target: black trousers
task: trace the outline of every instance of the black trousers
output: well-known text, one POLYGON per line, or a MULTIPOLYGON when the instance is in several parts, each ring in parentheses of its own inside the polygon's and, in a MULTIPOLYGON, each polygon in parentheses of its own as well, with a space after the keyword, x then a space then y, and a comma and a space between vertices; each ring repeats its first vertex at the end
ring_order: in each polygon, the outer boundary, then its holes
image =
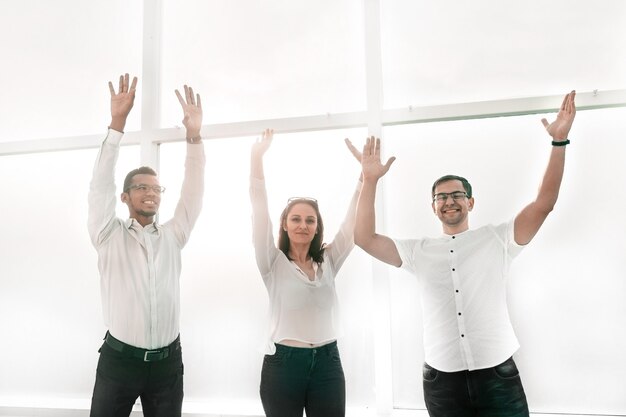
POLYGON ((141 398, 142 408, 145 417, 181 417, 183 392, 183 371, 182 354, 179 343, 172 347, 168 357, 159 361, 147 362, 124 352, 119 352, 115 350, 105 342, 100 349, 100 354, 92 400, 90 417, 128 417, 137 398, 141 398))
POLYGON ((305 409, 307 417, 345 417, 345 378, 336 342, 331 343, 317 348, 296 348, 277 344, 275 355, 265 355, 261 375, 260 394, 263 406, 267 417, 301 417, 305 409))
POLYGON ((464 371, 448 373, 437 370, 425 363, 423 369, 423 384, 425 401, 430 417, 529 417, 529 411, 525 394, 515 362, 511 358, 501 364, 491 368, 472 371, 464 371))

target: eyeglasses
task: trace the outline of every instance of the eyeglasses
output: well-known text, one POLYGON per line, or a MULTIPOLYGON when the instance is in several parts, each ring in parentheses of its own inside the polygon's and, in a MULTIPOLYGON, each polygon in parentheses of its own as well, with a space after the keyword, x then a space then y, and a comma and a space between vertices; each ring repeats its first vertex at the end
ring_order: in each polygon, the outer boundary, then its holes
POLYGON ((433 202, 441 203, 445 203, 447 201, 448 197, 452 197, 453 201, 458 201, 466 197, 467 197, 467 193, 460 191, 453 191, 455 192, 447 193, 439 193, 435 194, 433 198, 433 202))
POLYGON ((308 197, 292 197, 288 199, 288 204, 290 204, 296 202, 308 202, 317 205, 318 201, 314 198, 308 197))
POLYGON ((134 184, 130 186, 129 185, 129 190, 134 189, 139 191, 143 193, 147 193, 150 190, 157 194, 161 194, 165 192, 165 187, 158 185, 152 185, 152 186, 145 184, 134 184))

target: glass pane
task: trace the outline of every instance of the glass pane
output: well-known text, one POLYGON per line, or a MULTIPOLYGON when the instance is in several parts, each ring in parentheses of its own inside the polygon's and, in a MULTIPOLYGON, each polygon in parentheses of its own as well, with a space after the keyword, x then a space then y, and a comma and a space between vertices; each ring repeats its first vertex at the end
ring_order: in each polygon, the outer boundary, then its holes
MULTIPOLYGON (((87 229, 87 198, 93 166, 98 150, 86 150, 7 156, 0 157, 0 191, 3 197, 0 201, 0 211, 4 220, 0 227, 0 278, 0 327, 4 340, 13 342, 0 344, 0 391, 7 397, 38 399, 79 398, 91 398, 97 361, 97 352, 105 331, 101 312, 100 289, 96 252, 91 244, 87 229)), ((134 168, 139 160, 138 146, 121 147, 116 179, 119 189, 130 166, 134 168)), ((128 214, 120 204, 119 214, 127 218, 128 214)))
MULTIPOLYGON (((183 277, 181 282, 182 312, 182 333, 186 341, 185 359, 200 371, 186 373, 186 398, 209 398, 214 402, 224 398, 241 399, 257 399, 262 357, 261 348, 267 325, 267 294, 256 265, 251 232, 251 212, 249 195, 250 149, 255 138, 248 137, 205 141, 205 150, 207 157, 204 207, 188 244, 183 253, 183 277), (229 343, 216 343, 215 338, 206 335, 218 335, 229 343), (215 362, 216 357, 238 359, 215 362)), ((271 216, 275 227, 288 198, 292 196, 312 196, 318 199, 325 224, 325 240, 330 242, 344 218, 348 203, 357 184, 360 168, 343 143, 343 138, 350 137, 360 142, 366 135, 365 129, 277 135, 264 160, 271 216)), ((353 378, 347 385, 351 406, 370 404, 372 400, 372 360, 371 327, 368 320, 362 317, 370 297, 367 278, 372 263, 362 251, 354 249, 338 275, 338 293, 344 324, 344 335, 339 342, 346 374, 353 378)), ((169 188, 161 207, 162 222, 168 220, 173 213, 182 180, 186 143, 161 144, 161 183, 169 188)))
MULTIPOLYGON (((115 81, 120 74, 125 72, 140 75, 142 58, 142 2, 118 0, 91 2, 79 0, 61 0, 52 2, 37 0, 3 1, 0 16, 0 37, 5 40, 0 47, 4 63, 0 83, 0 112, 2 119, 0 126, 0 142, 39 138, 60 137, 104 132, 110 120, 108 80, 115 81)), ((141 108, 139 96, 126 130, 136 130, 139 126, 141 108)))
MULTIPOLYGON (((626 348, 626 335, 623 331, 626 308, 623 302, 626 241, 621 231, 626 230, 626 217, 612 215, 612 208, 626 206, 626 196, 615 192, 620 183, 618 171, 626 151, 622 132, 626 131, 626 108, 578 112, 570 137, 572 144, 567 147, 566 168, 558 203, 537 235, 511 266, 508 288, 509 313, 522 348, 515 355, 532 411, 548 413, 599 414, 620 414, 626 411, 619 391, 623 386, 622 375, 626 374, 626 365, 616 360, 626 348), (611 195, 609 202, 601 197, 611 195)), ((401 238, 441 235, 441 227, 430 206, 430 190, 435 179, 449 173, 465 176, 474 185, 475 205, 470 217, 470 227, 475 228, 489 223, 496 224, 509 220, 535 198, 551 150, 550 141, 540 122, 541 115, 385 127, 385 155, 398 157, 387 176, 385 184, 386 222, 388 235, 401 238)), ((415 278, 404 271, 391 268, 391 292, 394 406, 400 408, 423 408, 421 366, 424 357, 422 341, 422 316, 419 290, 415 278)), ((555 114, 544 116, 552 120, 555 114)))
POLYGON ((446 103, 480 101, 516 97, 558 94, 574 89, 581 91, 623 89, 626 85, 626 3, 620 0, 582 1, 557 0, 548 2, 537 0, 523 1, 479 0, 470 2, 411 0, 381 1, 382 19, 382 47, 385 108, 446 103))
POLYGON ((183 8, 180 1, 164 0, 163 71, 162 127, 180 126, 181 112, 173 91, 186 83, 192 85, 202 96, 206 123, 212 123, 287 117, 363 110, 365 106, 362 11, 360 0, 323 0, 316 2, 297 2, 282 0, 252 1, 219 1, 186 0, 183 8))

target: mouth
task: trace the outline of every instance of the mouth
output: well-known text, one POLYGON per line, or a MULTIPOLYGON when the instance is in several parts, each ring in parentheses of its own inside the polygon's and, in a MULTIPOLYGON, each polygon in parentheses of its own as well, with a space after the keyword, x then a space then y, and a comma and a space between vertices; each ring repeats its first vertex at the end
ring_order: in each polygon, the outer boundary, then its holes
POLYGON ((157 203, 153 200, 146 200, 142 202, 145 204, 152 205, 156 205, 157 203))

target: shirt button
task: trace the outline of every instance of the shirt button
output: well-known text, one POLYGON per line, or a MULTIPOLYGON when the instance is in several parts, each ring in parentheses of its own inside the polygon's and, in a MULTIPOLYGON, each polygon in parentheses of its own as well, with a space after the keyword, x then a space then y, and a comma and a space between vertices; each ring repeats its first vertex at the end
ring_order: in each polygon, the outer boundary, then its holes
POLYGON ((463 314, 460 312, 457 314, 460 316, 463 314))
POLYGON ((452 236, 452 239, 455 239, 455 236, 452 236))
POLYGON ((457 269, 453 268, 452 267, 452 271, 455 271, 457 269))
POLYGON ((453 251, 455 250, 450 250, 451 253, 455 252, 453 251))
POLYGON ((459 290, 455 290, 456 293, 459 293, 459 290))
POLYGON ((464 338, 464 334, 461 334, 461 337, 464 338))

